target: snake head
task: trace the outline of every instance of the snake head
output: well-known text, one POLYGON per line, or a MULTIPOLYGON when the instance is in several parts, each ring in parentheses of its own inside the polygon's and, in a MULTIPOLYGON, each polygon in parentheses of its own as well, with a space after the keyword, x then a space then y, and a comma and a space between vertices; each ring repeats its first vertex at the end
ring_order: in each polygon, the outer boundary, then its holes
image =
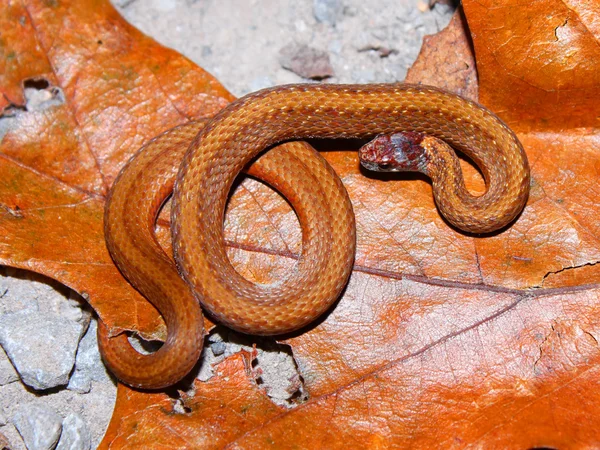
POLYGON ((428 157, 425 148, 421 145, 426 135, 415 132, 398 132, 389 134, 381 134, 363 146, 359 150, 359 158, 362 166, 371 171, 388 172, 415 171, 425 173, 427 169, 428 157))

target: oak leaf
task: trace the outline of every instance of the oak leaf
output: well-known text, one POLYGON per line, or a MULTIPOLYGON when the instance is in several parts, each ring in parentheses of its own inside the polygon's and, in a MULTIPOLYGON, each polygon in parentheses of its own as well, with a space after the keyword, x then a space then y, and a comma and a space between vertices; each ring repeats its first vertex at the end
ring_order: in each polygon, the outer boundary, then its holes
POLYGON ((216 80, 182 56, 160 46, 126 23, 108 2, 5 2, 1 16, 4 43, 0 60, 0 84, 6 105, 2 114, 2 140, 0 148, 0 228, 1 232, 0 257, 4 264, 38 272, 60 281, 83 295, 112 329, 136 329, 149 338, 159 338, 165 334, 162 323, 153 307, 126 283, 114 265, 104 245, 103 232, 104 205, 107 191, 120 169, 139 147, 157 134, 194 117, 211 116, 234 98, 216 80))
MULTIPOLYGON (((594 3, 543 1, 533 4, 464 0, 465 14, 473 41, 480 80, 479 99, 520 132, 532 169, 532 190, 527 207, 511 227, 491 236, 473 237, 450 228, 437 213, 427 179, 412 176, 376 177, 360 172, 355 154, 341 144, 323 153, 341 177, 351 197, 357 217, 358 247, 355 269, 343 297, 327 315, 307 329, 287 338, 309 399, 290 409, 274 405, 257 385, 252 352, 229 357, 215 367, 216 374, 207 382, 195 381, 193 394, 141 393, 120 385, 116 410, 102 447, 119 448, 129 445, 220 448, 388 448, 392 447, 579 448, 598 445, 600 298, 600 252, 597 183, 600 166, 600 143, 597 132, 598 102, 588 99, 599 84, 591 68, 598 65, 598 30, 593 19, 594 3), (558 45, 547 38, 557 31, 557 24, 568 24, 558 45), (537 33, 519 40, 533 19, 537 33)), ((0 75, 6 132, 0 145, 0 260, 5 264, 44 273, 85 294, 102 319, 114 330, 135 330, 150 338, 165 335, 158 315, 121 279, 103 245, 102 212, 106 191, 121 166, 139 146, 159 132, 194 117, 210 116, 233 98, 219 84, 186 59, 157 45, 126 24, 107 3, 83 1, 67 6, 54 2, 6 5, 0 75), (31 91, 44 91, 42 109, 31 107, 31 91)), ((240 182, 231 200, 225 225, 230 258, 242 274, 264 284, 278 279, 293 265, 302 243, 295 216, 284 200, 263 185, 250 179, 240 182)), ((465 163, 468 187, 479 192, 483 187, 478 173, 465 163)), ((458 18, 452 25, 453 41, 469 42, 458 18)), ((412 70, 412 82, 431 78, 412 70)), ((460 80, 471 71, 447 70, 460 80)), ((431 54, 444 54, 450 50, 441 43, 431 54)), ((159 222, 159 234, 164 237, 169 223, 159 222)))

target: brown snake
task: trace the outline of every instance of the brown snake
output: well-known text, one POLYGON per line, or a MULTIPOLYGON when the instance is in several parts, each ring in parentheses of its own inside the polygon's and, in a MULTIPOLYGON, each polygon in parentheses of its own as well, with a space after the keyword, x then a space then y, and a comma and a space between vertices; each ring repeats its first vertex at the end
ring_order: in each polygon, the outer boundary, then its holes
MULTIPOLYGON (((419 132, 443 140, 472 159, 484 176, 488 190, 478 198, 466 191, 457 158, 452 150, 422 142, 422 146, 403 146, 403 137, 380 137, 360 150, 364 166, 386 170, 421 170, 431 177, 437 207, 451 224, 467 232, 484 233, 507 226, 523 208, 529 192, 529 170, 525 153, 513 132, 494 114, 473 102, 435 88, 401 84, 382 85, 290 85, 259 91, 234 102, 207 123, 196 122, 168 131, 145 146, 122 171, 111 191, 105 215, 105 231, 108 248, 121 271, 142 294, 157 307, 166 322, 168 334, 165 344, 154 354, 142 355, 132 348, 123 334, 112 338, 103 324, 99 330, 101 350, 107 364, 120 380, 135 387, 162 388, 177 382, 189 372, 199 357, 203 337, 202 314, 198 301, 220 322, 245 333, 268 335, 285 333, 301 328, 326 311, 339 296, 351 272, 355 248, 354 216, 347 193, 329 165, 309 145, 294 141, 269 150, 250 167, 249 173, 269 183, 288 199, 296 211, 302 228, 302 255, 285 281, 268 286, 251 283, 234 270, 227 256, 223 233, 223 222, 227 198, 235 178, 262 151, 282 141, 306 138, 365 138, 400 131, 419 132), (171 192, 175 180, 172 211, 173 246, 179 272, 154 237, 155 220, 161 205, 171 192)), ((408 133, 410 139, 421 141, 420 135, 408 133)))

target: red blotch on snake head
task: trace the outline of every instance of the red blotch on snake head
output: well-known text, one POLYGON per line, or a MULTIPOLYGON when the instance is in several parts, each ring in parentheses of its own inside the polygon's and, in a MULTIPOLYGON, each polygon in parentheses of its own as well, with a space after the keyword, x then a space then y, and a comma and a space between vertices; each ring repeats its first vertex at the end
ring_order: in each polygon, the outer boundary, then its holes
POLYGON ((361 164, 368 170, 383 172, 389 172, 412 171, 427 173, 427 165, 429 160, 425 148, 421 145, 426 136, 416 132, 398 132, 390 134, 380 134, 374 139, 363 146, 359 150, 359 156, 361 164))

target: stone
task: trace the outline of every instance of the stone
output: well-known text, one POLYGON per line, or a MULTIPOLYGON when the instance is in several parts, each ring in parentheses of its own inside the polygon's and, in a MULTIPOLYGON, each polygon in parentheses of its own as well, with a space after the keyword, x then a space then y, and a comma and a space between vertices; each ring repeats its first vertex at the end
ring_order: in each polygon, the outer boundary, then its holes
POLYGON ((69 381, 67 388, 70 390, 81 393, 86 393, 90 391, 92 381, 106 381, 110 376, 103 362, 99 351, 97 339, 97 320, 92 320, 85 335, 81 340, 78 347, 75 364, 75 369, 69 381))
POLYGON ((35 390, 43 390, 67 384, 75 361, 75 356, 79 340, 83 331, 83 325, 57 315, 49 314, 42 315, 33 310, 25 310, 7 314, 0 317, 0 342, 18 373, 22 381, 35 390))
POLYGON ((19 407, 12 420, 14 425, 19 432, 28 450, 49 450, 55 447, 61 434, 62 426, 62 419, 51 407, 32 404, 26 404, 19 407))
POLYGON ((91 447, 91 434, 85 422, 77 415, 72 413, 67 416, 62 423, 62 432, 56 450, 89 450, 91 447))
POLYGON ((304 78, 316 80, 320 80, 334 76, 334 71, 331 65, 328 53, 314 48, 304 44, 294 42, 283 47, 279 53, 279 61, 281 66, 291 71, 304 78))
POLYGON ((69 380, 67 387, 68 390, 76 392, 80 394, 85 394, 91 391, 92 385, 92 381, 88 373, 81 371, 75 370, 73 374, 69 380))

